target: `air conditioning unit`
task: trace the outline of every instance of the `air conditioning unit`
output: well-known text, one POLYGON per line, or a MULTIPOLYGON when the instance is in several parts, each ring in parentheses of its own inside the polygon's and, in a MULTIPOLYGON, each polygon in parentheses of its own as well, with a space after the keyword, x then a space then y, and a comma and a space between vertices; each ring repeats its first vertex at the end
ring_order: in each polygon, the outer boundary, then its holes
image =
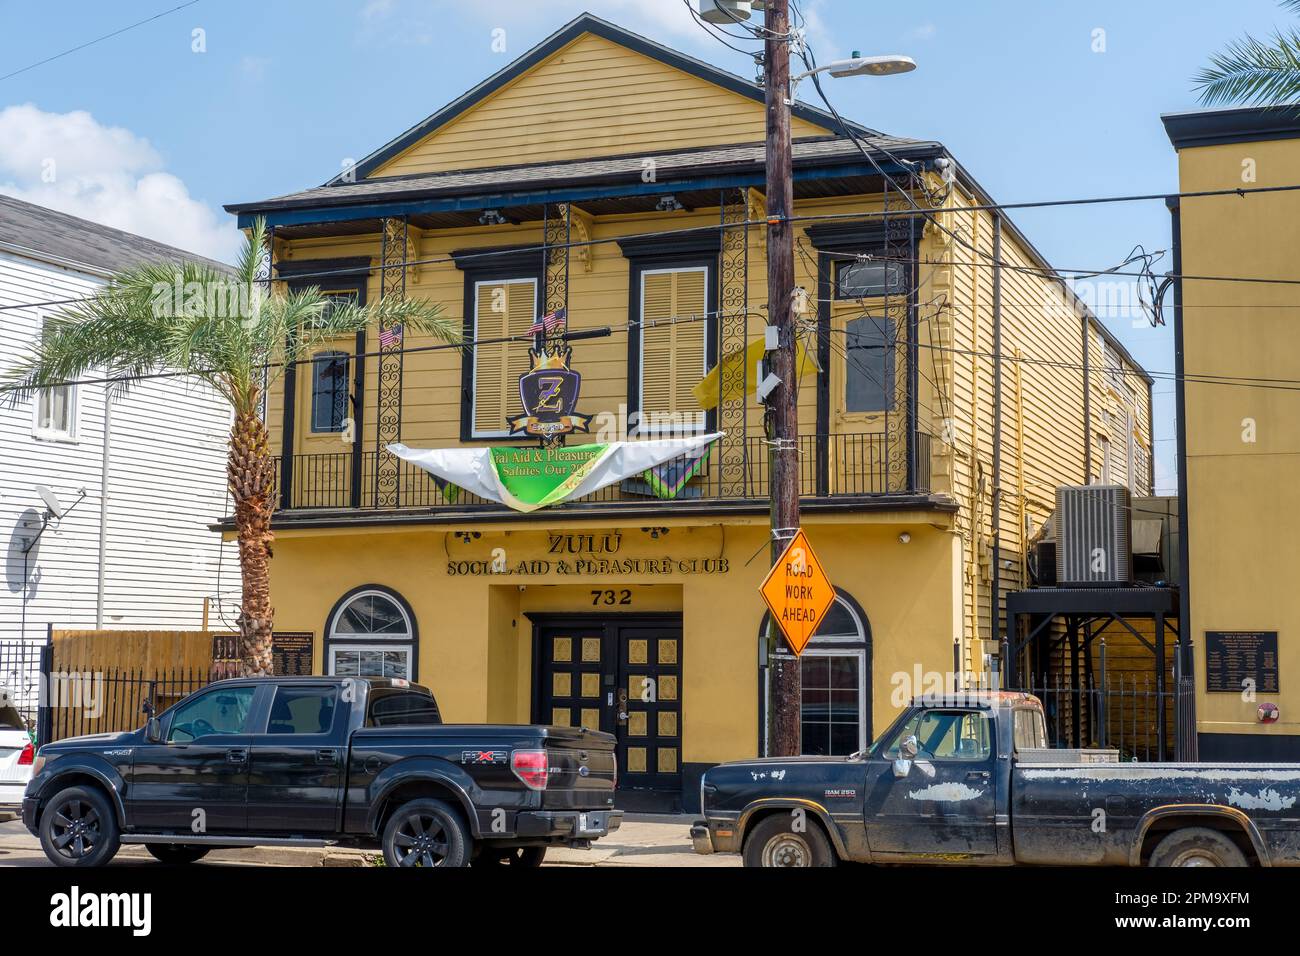
POLYGON ((1131 584, 1133 580, 1131 545, 1131 512, 1129 490, 1121 485, 1059 486, 1056 493, 1055 530, 1057 583, 1061 586, 1110 586, 1131 584))

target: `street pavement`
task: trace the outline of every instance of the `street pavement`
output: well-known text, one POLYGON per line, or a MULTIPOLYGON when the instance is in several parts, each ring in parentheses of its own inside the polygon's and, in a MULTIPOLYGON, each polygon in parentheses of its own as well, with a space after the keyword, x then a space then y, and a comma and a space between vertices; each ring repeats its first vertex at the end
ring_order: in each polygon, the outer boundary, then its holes
MULTIPOLYGON (((692 851, 688 831, 693 818, 689 816, 631 815, 614 834, 597 841, 591 850, 555 848, 548 851, 545 866, 614 866, 655 867, 740 866, 739 856, 699 856, 692 851)), ((267 847, 215 851, 197 865, 263 866, 370 866, 373 853, 333 848, 296 848, 267 847)), ((38 841, 28 833, 18 819, 0 823, 0 866, 50 866, 40 848, 38 841)), ((110 864, 127 866, 157 864, 142 846, 125 846, 110 864)))

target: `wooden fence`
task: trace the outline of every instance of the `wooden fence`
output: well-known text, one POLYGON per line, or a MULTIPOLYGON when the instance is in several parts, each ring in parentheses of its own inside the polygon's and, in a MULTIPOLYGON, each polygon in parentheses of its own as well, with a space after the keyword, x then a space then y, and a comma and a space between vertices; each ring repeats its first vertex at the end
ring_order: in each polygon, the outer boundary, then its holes
POLYGON ((131 730, 140 727, 145 719, 142 708, 147 699, 158 712, 213 680, 232 675, 228 659, 233 647, 233 634, 198 631, 51 630, 50 635, 49 673, 47 677, 48 725, 45 740, 56 740, 84 734, 131 730))

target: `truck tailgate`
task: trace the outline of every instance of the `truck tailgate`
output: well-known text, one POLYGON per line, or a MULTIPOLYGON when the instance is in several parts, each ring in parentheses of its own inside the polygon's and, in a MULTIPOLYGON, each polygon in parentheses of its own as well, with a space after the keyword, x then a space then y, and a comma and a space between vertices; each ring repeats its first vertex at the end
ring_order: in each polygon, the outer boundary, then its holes
POLYGON ((546 727, 544 745, 548 755, 549 778, 542 802, 545 809, 599 809, 612 806, 616 774, 614 737, 610 734, 578 728, 546 727))

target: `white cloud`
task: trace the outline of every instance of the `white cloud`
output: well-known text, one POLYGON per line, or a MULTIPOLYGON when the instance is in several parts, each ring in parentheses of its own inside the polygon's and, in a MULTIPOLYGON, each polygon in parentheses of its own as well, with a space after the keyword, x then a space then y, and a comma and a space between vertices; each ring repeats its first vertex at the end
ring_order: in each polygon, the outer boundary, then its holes
POLYGON ((29 103, 0 109, 0 193, 219 259, 231 261, 242 240, 232 220, 190 195, 184 181, 164 170, 162 158, 148 141, 126 129, 102 125, 88 112, 49 113, 29 103))
POLYGON ((932 22, 927 22, 911 30, 908 35, 910 39, 923 40, 928 40, 934 38, 937 33, 937 26, 932 22))

